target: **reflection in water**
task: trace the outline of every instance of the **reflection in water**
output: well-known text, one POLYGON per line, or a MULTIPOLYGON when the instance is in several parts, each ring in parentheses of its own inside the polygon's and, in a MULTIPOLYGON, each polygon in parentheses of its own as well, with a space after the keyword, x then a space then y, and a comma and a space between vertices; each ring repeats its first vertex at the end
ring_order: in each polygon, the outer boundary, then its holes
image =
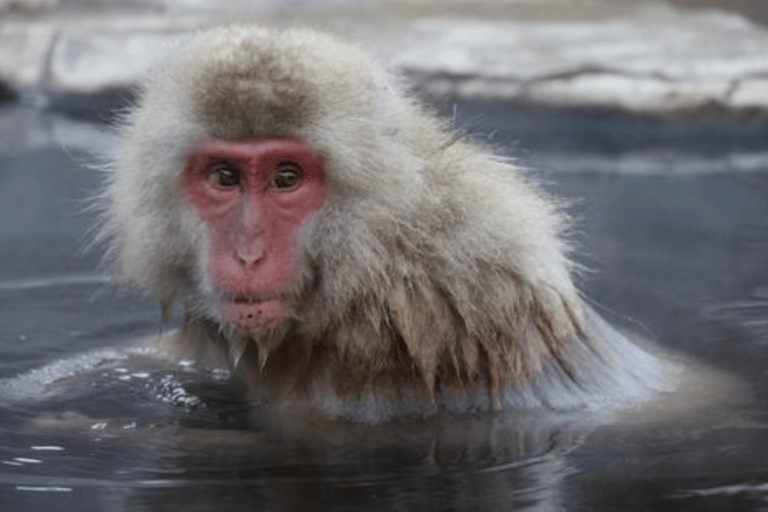
POLYGON ((56 392, 4 407, 0 462, 14 469, 0 473, 0 487, 14 487, 16 504, 24 503, 26 493, 42 492, 43 487, 58 493, 86 495, 110 510, 210 510, 212 498, 226 498, 226 502, 274 508, 357 508, 364 506, 383 511, 416 506, 463 509, 481 506, 485 510, 547 506, 550 510, 560 502, 559 484, 570 471, 563 455, 580 443, 591 419, 577 415, 512 414, 447 417, 372 425, 341 422, 308 422, 306 418, 272 417, 267 410, 250 410, 240 399, 243 392, 221 374, 202 371, 185 364, 176 368, 158 367, 158 361, 136 353, 118 358, 94 359, 91 371, 55 380, 56 392), (35 445, 12 442, 19 433, 35 445), (39 446, 57 447, 49 451, 40 451, 39 446))
POLYGON ((269 411, 249 408, 242 399, 244 391, 222 372, 160 362, 147 350, 130 349, 141 338, 149 345, 160 329, 156 306, 112 289, 98 269, 98 254, 77 255, 87 239, 83 202, 99 178, 87 168, 88 133, 97 133, 96 145, 109 144, 102 131, 52 118, 0 111, 0 130, 17 138, 12 147, 0 152, 0 381, 0 508, 4 511, 347 509, 396 510, 598 510, 755 509, 766 502, 768 399, 766 334, 768 270, 768 214, 765 137, 751 124, 727 144, 720 135, 710 146, 699 141, 709 133, 703 128, 692 129, 695 141, 670 125, 645 126, 632 120, 522 115, 492 109, 495 116, 477 109, 478 129, 496 130, 495 142, 511 146, 518 139, 554 172, 544 176, 554 191, 577 200, 573 208, 583 235, 578 237, 580 262, 598 271, 582 276, 585 291, 602 307, 636 319, 663 347, 743 378, 756 400, 743 403, 720 375, 697 369, 699 392, 718 405, 683 411, 690 403, 665 401, 659 407, 619 413, 465 415, 367 425, 270 416, 269 411), (686 172, 676 175, 661 173, 665 159, 686 172), (676 144, 660 148, 659 129, 676 144), (24 130, 9 129, 22 118, 24 130))

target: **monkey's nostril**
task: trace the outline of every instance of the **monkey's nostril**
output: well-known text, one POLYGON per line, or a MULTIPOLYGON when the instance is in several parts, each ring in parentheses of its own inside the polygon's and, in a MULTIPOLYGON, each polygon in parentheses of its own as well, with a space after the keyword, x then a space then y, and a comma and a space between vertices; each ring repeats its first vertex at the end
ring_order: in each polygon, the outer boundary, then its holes
POLYGON ((258 241, 247 244, 243 247, 236 248, 233 255, 238 264, 245 269, 252 269, 258 265, 263 260, 266 255, 266 246, 261 242, 258 241))

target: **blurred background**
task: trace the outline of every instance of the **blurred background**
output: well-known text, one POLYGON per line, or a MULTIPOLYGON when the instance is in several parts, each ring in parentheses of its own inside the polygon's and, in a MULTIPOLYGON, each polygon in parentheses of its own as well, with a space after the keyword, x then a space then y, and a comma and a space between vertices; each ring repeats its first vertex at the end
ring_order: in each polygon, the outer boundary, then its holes
POLYGON ((725 112, 736 115, 763 115, 768 101, 768 65, 765 58, 768 9, 758 0, 487 0, 482 1, 304 0, 203 1, 199 0, 0 0, 0 77, 3 98, 18 97, 23 104, 67 108, 71 113, 88 100, 83 114, 125 95, 144 69, 179 32, 217 23, 252 22, 274 25, 309 25, 337 32, 362 42, 396 70, 405 73, 422 93, 442 101, 455 97, 559 107, 599 107, 644 114, 703 116, 725 112))
POLYGON ((768 501, 768 132, 768 6, 765 0, 359 0, 113 0, 0 0, 0 507, 1 511, 324 510, 764 510, 768 501), (157 305, 111 286, 98 248, 88 249, 95 217, 88 207, 104 178, 97 169, 104 154, 121 142, 111 128, 116 112, 129 106, 142 73, 179 34, 202 26, 250 21, 273 26, 310 25, 357 40, 392 68, 430 108, 514 159, 554 193, 567 199, 574 222, 575 259, 589 270, 578 277, 580 288, 610 320, 717 375, 691 398, 711 404, 691 415, 665 413, 639 422, 587 412, 547 416, 517 412, 375 426, 326 424, 276 428, 250 409, 225 373, 184 365, 169 367, 127 348, 163 329, 157 305))

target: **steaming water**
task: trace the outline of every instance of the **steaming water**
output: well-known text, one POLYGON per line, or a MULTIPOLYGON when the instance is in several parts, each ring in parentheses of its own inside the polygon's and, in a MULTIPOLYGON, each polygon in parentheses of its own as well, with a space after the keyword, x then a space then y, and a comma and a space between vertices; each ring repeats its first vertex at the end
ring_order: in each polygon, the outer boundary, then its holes
POLYGON ((759 123, 698 125, 646 122, 592 113, 545 114, 472 104, 459 106, 459 124, 488 135, 530 166, 549 169, 541 175, 551 190, 575 200, 572 210, 578 219, 578 259, 594 271, 582 275, 581 284, 600 309, 633 319, 633 329, 652 334, 661 346, 706 364, 701 388, 685 400, 710 402, 690 412, 680 402, 666 401, 654 408, 616 416, 595 413, 482 415, 399 422, 376 426, 297 420, 277 422, 244 406, 241 389, 225 375, 186 364, 169 366, 150 357, 151 340, 157 335, 159 316, 154 304, 112 289, 98 269, 98 254, 81 252, 89 222, 82 199, 92 193, 99 176, 87 167, 94 151, 114 142, 96 127, 16 109, 0 111, 0 383, 0 511, 100 510, 420 510, 752 510, 768 506, 768 204, 768 129, 759 123), (749 399, 726 385, 731 381, 705 371, 720 372, 744 383, 749 399))

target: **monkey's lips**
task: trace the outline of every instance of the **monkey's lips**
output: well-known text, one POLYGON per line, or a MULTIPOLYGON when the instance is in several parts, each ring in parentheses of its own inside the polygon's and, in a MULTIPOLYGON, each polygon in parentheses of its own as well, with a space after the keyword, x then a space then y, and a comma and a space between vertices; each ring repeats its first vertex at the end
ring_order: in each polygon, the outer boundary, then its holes
POLYGON ((266 328, 272 327, 287 315, 287 309, 283 295, 274 293, 260 294, 233 294, 225 293, 220 296, 220 304, 224 313, 230 321, 243 328, 251 329, 266 328))

